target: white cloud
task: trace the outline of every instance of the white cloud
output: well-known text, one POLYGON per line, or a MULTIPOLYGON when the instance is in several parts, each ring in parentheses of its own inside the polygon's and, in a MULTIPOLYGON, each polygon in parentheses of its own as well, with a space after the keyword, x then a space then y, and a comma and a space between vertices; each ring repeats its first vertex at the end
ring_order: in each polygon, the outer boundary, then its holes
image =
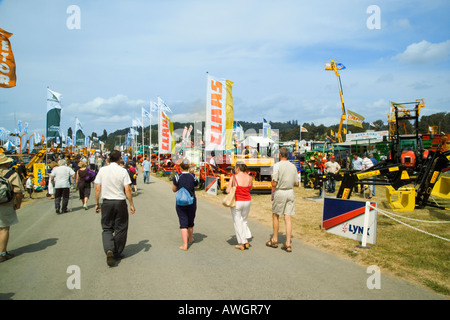
POLYGON ((425 40, 409 45, 404 52, 393 58, 403 62, 414 64, 433 63, 444 61, 449 59, 450 53, 450 40, 445 41, 440 43, 431 43, 425 40))

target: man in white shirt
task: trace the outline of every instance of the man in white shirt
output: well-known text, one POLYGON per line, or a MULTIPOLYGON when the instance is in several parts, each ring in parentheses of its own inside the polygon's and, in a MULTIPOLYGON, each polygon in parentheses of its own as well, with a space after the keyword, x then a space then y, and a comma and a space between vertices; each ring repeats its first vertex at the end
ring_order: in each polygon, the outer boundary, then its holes
POLYGON ((122 251, 124 250, 127 238, 128 224, 128 217, 127 198, 130 205, 130 214, 134 214, 135 210, 132 197, 131 188, 131 180, 126 169, 120 166, 121 154, 119 151, 115 150, 110 153, 110 164, 101 168, 98 173, 94 182, 96 184, 95 195, 95 199, 96 203, 95 208, 96 212, 100 212, 100 207, 99 200, 102 199, 101 211, 102 215, 101 220, 102 230, 103 228, 102 238, 104 250, 107 256, 107 263, 110 267, 115 265, 115 260, 121 257, 122 251))
POLYGON ((91 170, 95 170, 96 168, 96 166, 95 159, 96 161, 95 154, 91 154, 93 155, 90 155, 89 160, 89 165, 91 170))
POLYGON ((75 174, 74 170, 66 165, 68 164, 65 159, 58 160, 58 167, 55 167, 49 175, 54 186, 55 190, 55 205, 56 213, 59 215, 61 207, 61 197, 62 199, 62 212, 64 213, 68 212, 67 208, 70 194, 71 178, 73 179, 75 174))

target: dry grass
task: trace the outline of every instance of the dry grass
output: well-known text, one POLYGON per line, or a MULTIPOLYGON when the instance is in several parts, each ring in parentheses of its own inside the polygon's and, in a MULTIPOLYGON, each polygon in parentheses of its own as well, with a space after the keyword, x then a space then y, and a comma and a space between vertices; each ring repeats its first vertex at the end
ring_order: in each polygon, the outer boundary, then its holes
MULTIPOLYGON (((450 297, 450 258, 449 254, 450 242, 430 236, 407 227, 379 213, 377 228, 377 243, 368 249, 357 248, 359 242, 330 234, 321 229, 323 206, 322 202, 307 199, 318 196, 318 191, 301 188, 295 188, 296 202, 296 215, 292 217, 294 238, 325 251, 350 260, 363 266, 377 265, 382 271, 429 288, 442 295, 450 297)), ((425 209, 410 211, 391 211, 385 196, 385 188, 381 186, 376 186, 376 196, 371 200, 377 202, 380 209, 406 217, 422 220, 433 221, 450 221, 450 212, 445 210, 430 207, 425 209)), ((272 227, 271 203, 269 194, 254 194, 249 218, 272 227)), ((430 233, 449 239, 450 235, 450 224, 428 224, 405 220, 400 220, 410 225, 430 233)), ((221 192, 216 196, 207 194, 202 191, 197 193, 198 197, 219 205, 225 196, 221 192)), ((364 200, 363 196, 358 194, 352 196, 352 200, 364 200)), ((284 232, 284 223, 280 221, 280 232, 284 232)), ((267 234, 267 239, 260 239, 263 241, 268 240, 271 234, 267 234)))

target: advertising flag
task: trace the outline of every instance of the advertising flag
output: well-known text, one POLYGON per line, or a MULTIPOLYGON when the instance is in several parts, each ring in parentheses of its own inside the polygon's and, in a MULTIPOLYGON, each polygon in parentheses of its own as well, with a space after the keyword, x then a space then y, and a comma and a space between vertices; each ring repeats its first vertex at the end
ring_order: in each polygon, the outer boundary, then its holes
POLYGON ((159 97, 158 98, 158 105, 159 109, 165 112, 173 113, 169 106, 159 97))
POLYGON ((47 126, 46 135, 47 139, 52 138, 59 137, 61 114, 61 104, 60 97, 61 99, 61 94, 53 91, 47 88, 47 126))
POLYGON ((173 125, 168 116, 160 109, 159 126, 160 131, 158 136, 159 146, 159 154, 168 154, 175 153, 175 140, 173 137, 173 125))
POLYGON ((349 125, 353 125, 358 127, 363 128, 362 123, 363 122, 365 118, 355 112, 348 110, 347 111, 347 124, 349 125))
POLYGON ((83 130, 82 123, 78 120, 80 119, 76 118, 75 129, 75 143, 73 143, 77 146, 81 146, 85 145, 85 136, 83 132, 83 130))
POLYGON ((308 132, 308 130, 304 127, 302 125, 301 130, 301 132, 308 132))
POLYGON ((145 109, 144 108, 143 106, 142 109, 142 118, 146 117, 146 118, 150 119, 151 117, 151 116, 150 112, 145 109))
POLYGON ((233 148, 233 143, 232 139, 233 135, 233 128, 234 116, 232 92, 233 82, 225 79, 218 79, 207 74, 207 93, 206 116, 207 114, 205 133, 205 150, 209 151, 216 150, 229 150, 233 148))
POLYGON ((9 39, 13 34, 6 31, 0 28, 0 87, 5 88, 10 88, 16 86, 16 66, 14 57, 9 39))
POLYGON ((271 126, 268 121, 264 118, 263 119, 263 137, 266 138, 271 138, 271 126))

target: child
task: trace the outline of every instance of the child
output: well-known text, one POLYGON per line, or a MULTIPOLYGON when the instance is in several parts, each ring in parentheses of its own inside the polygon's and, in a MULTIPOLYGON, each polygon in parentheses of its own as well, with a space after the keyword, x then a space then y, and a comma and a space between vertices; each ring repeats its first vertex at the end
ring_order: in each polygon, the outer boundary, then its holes
POLYGON ((28 199, 32 199, 31 194, 32 196, 33 190, 33 178, 34 178, 33 174, 30 174, 28 177, 27 181, 26 179, 26 186, 28 194, 29 194, 28 199))

